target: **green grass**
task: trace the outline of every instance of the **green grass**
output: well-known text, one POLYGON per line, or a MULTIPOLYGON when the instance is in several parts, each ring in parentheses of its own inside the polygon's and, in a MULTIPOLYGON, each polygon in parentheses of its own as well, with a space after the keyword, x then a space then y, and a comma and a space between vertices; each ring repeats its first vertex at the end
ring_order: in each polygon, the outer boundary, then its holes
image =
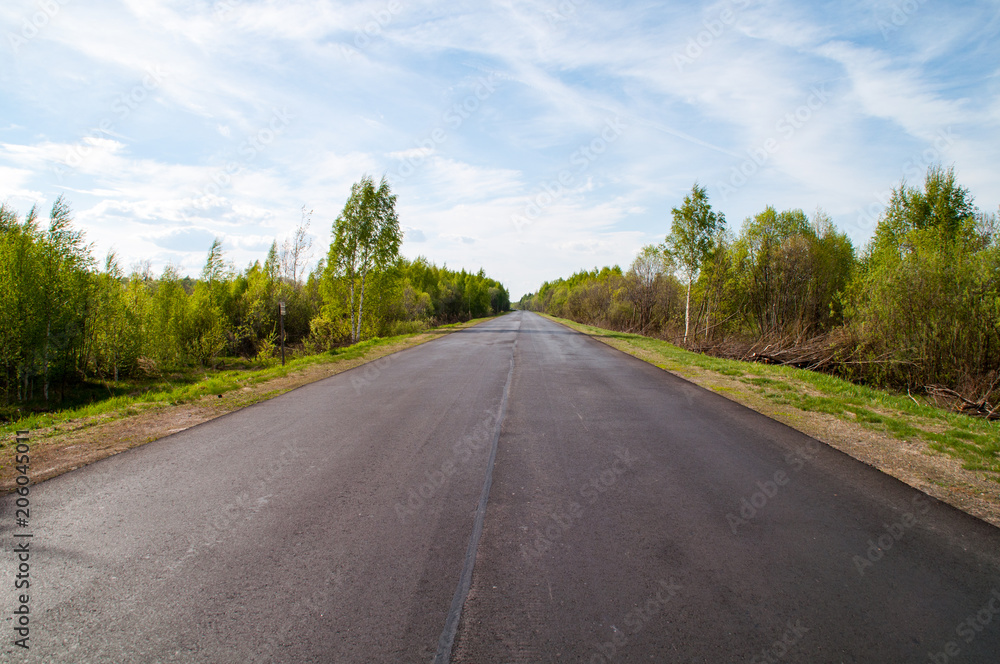
MULTIPOLYGON (((148 409, 188 403, 209 395, 222 395, 290 374, 311 366, 360 359, 381 346, 391 345, 421 334, 442 334, 486 320, 477 320, 440 326, 429 330, 382 338, 375 338, 322 353, 287 358, 284 367, 276 357, 257 361, 249 361, 239 358, 222 358, 226 364, 235 368, 217 369, 195 368, 179 369, 159 378, 87 384, 76 399, 91 397, 92 402, 72 404, 68 407, 47 412, 36 412, 0 425, 0 449, 13 440, 9 436, 19 430, 32 430, 60 425, 73 420, 93 418, 92 425, 139 413, 148 409)), ((238 408, 276 396, 277 390, 241 398, 239 394, 229 396, 238 408)))
MULTIPOLYGON (((599 338, 609 339, 649 354, 657 366, 683 375, 695 367, 737 380, 746 386, 746 390, 775 404, 809 412, 825 413, 904 440, 920 440, 926 442, 929 448, 961 460, 966 469, 986 472, 994 480, 1000 482, 1000 429, 996 424, 943 409, 925 402, 915 402, 908 396, 852 383, 830 375, 786 366, 761 364, 714 357, 688 351, 667 342, 635 334, 621 333, 551 317, 555 320, 599 338)), ((738 390, 721 386, 715 391, 739 394, 738 390)))

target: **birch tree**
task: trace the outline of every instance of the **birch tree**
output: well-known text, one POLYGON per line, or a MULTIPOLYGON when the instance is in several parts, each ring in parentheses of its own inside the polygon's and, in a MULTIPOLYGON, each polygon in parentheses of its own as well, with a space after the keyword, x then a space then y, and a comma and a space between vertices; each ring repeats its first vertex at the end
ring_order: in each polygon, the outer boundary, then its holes
POLYGON ((687 283, 685 307, 685 327, 684 342, 687 342, 690 325, 690 305, 692 284, 697 278, 702 265, 710 254, 715 244, 715 239, 725 226, 724 214, 713 211, 709 203, 705 187, 699 186, 696 181, 681 207, 672 209, 673 220, 671 230, 666 239, 667 253, 676 261, 687 283))
POLYGON ((292 238, 286 239, 282 246, 280 257, 280 261, 285 278, 289 279, 294 286, 298 287, 300 279, 304 274, 305 268, 311 256, 312 238, 308 232, 313 211, 307 210, 304 204, 301 209, 301 221, 292 238))
POLYGON ((352 186, 351 194, 343 210, 334 223, 334 239, 329 254, 328 265, 336 277, 345 281, 351 322, 351 340, 354 344, 360 340, 363 322, 366 290, 372 276, 392 265, 398 256, 402 238, 395 206, 396 198, 384 176, 376 187, 372 176, 364 175, 361 180, 352 186))

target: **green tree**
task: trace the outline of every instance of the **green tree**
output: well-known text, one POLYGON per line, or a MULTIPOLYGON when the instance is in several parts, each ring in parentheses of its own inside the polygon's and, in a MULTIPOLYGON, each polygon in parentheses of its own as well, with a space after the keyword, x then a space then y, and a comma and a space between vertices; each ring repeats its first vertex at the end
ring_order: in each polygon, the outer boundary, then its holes
POLYGON ((51 379, 58 378, 64 386, 66 380, 75 374, 81 360, 91 269, 94 263, 89 246, 84 244, 82 231, 73 228, 71 210, 61 195, 52 206, 49 219, 49 227, 40 242, 42 275, 41 285, 45 290, 37 312, 39 323, 44 326, 41 349, 41 372, 43 380, 43 398, 49 402, 51 379))
POLYGON ((856 258, 854 247, 845 233, 837 230, 832 221, 824 212, 818 210, 813 220, 816 236, 814 251, 814 268, 811 283, 809 305, 811 309, 810 316, 813 322, 822 329, 830 329, 843 323, 843 307, 844 297, 855 270, 856 258))
POLYGON ((110 250, 106 259, 104 272, 94 276, 93 296, 90 307, 91 319, 86 328, 88 333, 87 362, 99 376, 108 375, 117 382, 122 372, 128 374, 136 368, 143 346, 143 316, 145 305, 145 289, 137 279, 126 280, 119 266, 116 254, 110 250))
POLYGON ((40 227, 37 208, 33 207, 22 224, 12 210, 0 205, 0 229, 2 236, 0 279, 2 287, 0 334, 3 344, 5 394, 9 394, 10 386, 17 385, 17 399, 32 399, 36 379, 41 378, 42 396, 47 403, 50 399, 50 388, 55 380, 63 387, 84 369, 85 337, 93 261, 81 232, 73 228, 70 208, 61 196, 52 206, 47 230, 43 232, 40 227))
POLYGON ((16 213, 5 205, 0 204, 0 307, 0 354, 4 367, 4 385, 5 401, 11 401, 11 392, 15 391, 17 400, 26 399, 30 380, 33 375, 35 351, 40 344, 40 335, 37 324, 37 312, 40 308, 45 286, 42 280, 40 257, 41 233, 38 228, 36 208, 32 208, 24 222, 20 222, 16 213))
POLYGON ((975 389, 988 386, 987 375, 1000 370, 1000 244, 994 231, 995 217, 978 212, 969 191, 957 184, 954 171, 936 166, 928 170, 922 190, 902 183, 895 190, 863 257, 851 290, 854 329, 872 368, 866 378, 871 381, 918 387, 932 382, 966 386, 975 389))
POLYGON ((812 270, 810 247, 815 236, 805 213, 800 210, 778 211, 769 205, 763 212, 747 219, 736 247, 736 259, 739 269, 741 290, 746 294, 751 320, 758 336, 765 337, 801 323, 805 299, 812 270))
POLYGON ((678 265, 687 283, 685 307, 685 326, 684 341, 687 342, 690 324, 690 305, 692 285, 698 276, 702 265, 709 255, 715 245, 717 236, 725 228, 725 216, 712 210, 705 187, 701 187, 696 182, 693 186, 690 194, 686 196, 681 207, 672 209, 673 220, 670 233, 666 238, 666 250, 678 265))
POLYGON ((917 236, 913 233, 923 231, 924 240, 935 242, 940 248, 963 237, 967 239, 976 233, 975 220, 977 211, 969 190, 957 184, 954 168, 944 169, 938 165, 929 167, 926 175, 923 190, 907 185, 905 181, 893 190, 889 205, 880 219, 867 258, 878 260, 883 252, 895 253, 901 256, 912 249, 912 240, 917 236))
POLYGON ((745 325, 760 337, 789 333, 801 335, 825 331, 842 322, 842 295, 851 277, 855 261, 853 247, 845 235, 837 231, 825 213, 819 209, 811 222, 802 210, 777 211, 770 206, 762 212, 747 220, 739 238, 733 246, 733 289, 728 297, 743 302, 745 325))
POLYGON ((205 365, 213 364, 216 357, 226 348, 228 326, 225 314, 225 306, 229 300, 227 296, 228 284, 231 275, 224 259, 221 238, 215 238, 208 254, 201 278, 195 285, 192 298, 191 324, 192 328, 188 340, 188 353, 205 365))
POLYGON ((639 334, 645 334, 653 320, 653 314, 664 277, 673 266, 661 247, 647 245, 642 248, 632 263, 625 279, 624 295, 635 309, 639 334))
POLYGON ((172 366, 180 365, 186 360, 192 326, 189 296, 184 289, 183 282, 174 266, 167 265, 154 286, 146 316, 146 325, 149 331, 149 347, 143 352, 160 364, 172 366))
POLYGON ((398 257, 402 236, 395 207, 396 198, 384 176, 377 187, 371 176, 366 175, 352 186, 351 194, 343 210, 335 222, 333 230, 334 239, 329 252, 328 267, 334 279, 346 282, 351 340, 355 343, 360 340, 365 311, 364 306, 366 290, 370 277, 392 265, 398 257))
POLYGON ((699 321, 704 314, 704 337, 707 341, 721 330, 724 335, 727 330, 726 325, 730 324, 728 329, 734 329, 738 323, 729 323, 738 318, 744 304, 740 294, 732 288, 735 282, 734 273, 732 240, 727 230, 717 234, 715 244, 710 254, 701 267, 697 284, 702 296, 702 303, 694 320, 699 321), (717 322, 713 324, 713 314, 717 322))

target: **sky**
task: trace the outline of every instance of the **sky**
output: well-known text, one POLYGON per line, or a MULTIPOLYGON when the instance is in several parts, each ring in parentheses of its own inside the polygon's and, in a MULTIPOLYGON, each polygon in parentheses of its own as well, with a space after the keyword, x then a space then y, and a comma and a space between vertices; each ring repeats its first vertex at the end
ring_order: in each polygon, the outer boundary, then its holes
POLYGON ((672 213, 697 181, 733 232, 766 207, 826 212, 859 250, 868 242, 894 185, 921 184, 928 165, 952 166, 983 212, 997 212, 1000 199, 1000 7, 996 0, 795 2, 788 0, 734 0, 714 3, 575 0, 382 0, 355 2, 312 0, 4 0, 0 8, 0 200, 24 215, 34 204, 46 212, 62 194, 99 261, 113 248, 125 268, 147 259, 158 274, 168 263, 196 277, 216 236, 238 270, 264 258, 272 242, 288 239, 310 210, 313 263, 328 251, 332 224, 361 176, 387 177, 396 195, 405 257, 486 273, 506 285, 515 300, 547 281, 604 265, 628 265, 643 245, 664 241, 672 213))

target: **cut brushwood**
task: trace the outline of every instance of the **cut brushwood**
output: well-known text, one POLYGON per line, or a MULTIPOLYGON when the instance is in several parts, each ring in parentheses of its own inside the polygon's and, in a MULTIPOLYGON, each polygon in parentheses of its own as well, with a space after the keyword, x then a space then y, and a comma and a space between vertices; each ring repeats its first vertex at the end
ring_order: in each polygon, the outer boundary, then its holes
POLYGON ((953 389, 940 385, 927 385, 924 389, 930 395, 937 398, 942 398, 953 403, 956 411, 976 417, 982 417, 988 420, 1000 420, 1000 402, 995 406, 988 403, 987 399, 996 384, 995 380, 990 389, 986 391, 980 401, 975 401, 964 396, 953 389))

